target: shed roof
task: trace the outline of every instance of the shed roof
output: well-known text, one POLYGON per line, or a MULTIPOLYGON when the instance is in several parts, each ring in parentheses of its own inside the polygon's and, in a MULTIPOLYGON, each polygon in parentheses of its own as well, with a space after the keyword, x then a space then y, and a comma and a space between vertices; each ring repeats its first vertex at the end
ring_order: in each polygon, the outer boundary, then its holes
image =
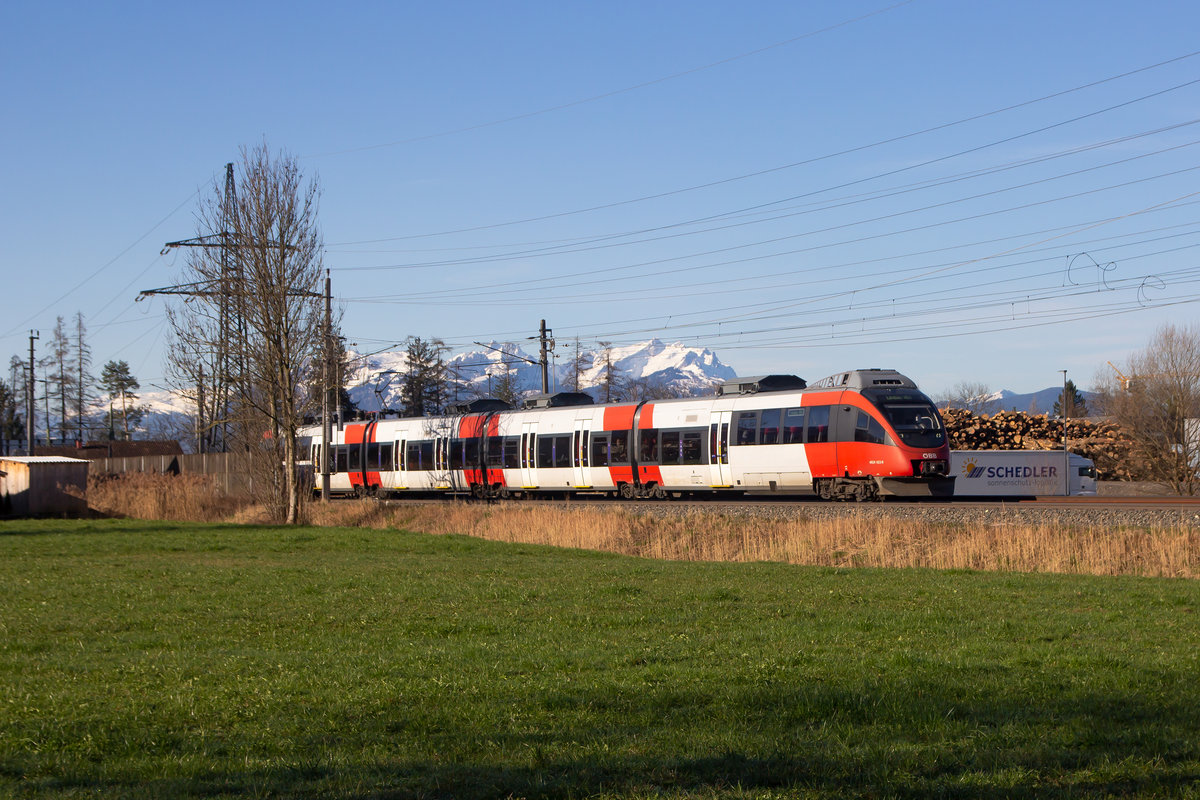
POLYGON ((27 464, 50 463, 90 463, 85 459, 70 458, 57 456, 0 456, 0 462, 5 462, 27 464))

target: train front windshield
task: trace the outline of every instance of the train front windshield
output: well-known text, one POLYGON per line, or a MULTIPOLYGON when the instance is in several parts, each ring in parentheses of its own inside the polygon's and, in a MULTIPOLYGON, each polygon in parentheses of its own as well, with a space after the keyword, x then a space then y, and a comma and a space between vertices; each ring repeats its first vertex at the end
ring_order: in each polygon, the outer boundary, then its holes
POLYGON ((931 401, 919 392, 899 392, 887 393, 867 390, 863 393, 875 403, 905 445, 912 447, 929 448, 942 447, 946 442, 946 432, 940 416, 931 401))

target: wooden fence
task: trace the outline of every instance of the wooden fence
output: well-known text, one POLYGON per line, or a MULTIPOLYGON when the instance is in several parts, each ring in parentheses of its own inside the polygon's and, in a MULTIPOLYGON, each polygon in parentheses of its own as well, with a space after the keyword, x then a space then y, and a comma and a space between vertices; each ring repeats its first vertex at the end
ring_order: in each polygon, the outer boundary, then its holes
POLYGON ((217 486, 227 493, 240 493, 250 490, 250 476, 235 469, 236 465, 229 453, 212 453, 208 454, 196 454, 93 459, 91 463, 91 474, 155 473, 160 474, 201 474, 211 476, 217 486))

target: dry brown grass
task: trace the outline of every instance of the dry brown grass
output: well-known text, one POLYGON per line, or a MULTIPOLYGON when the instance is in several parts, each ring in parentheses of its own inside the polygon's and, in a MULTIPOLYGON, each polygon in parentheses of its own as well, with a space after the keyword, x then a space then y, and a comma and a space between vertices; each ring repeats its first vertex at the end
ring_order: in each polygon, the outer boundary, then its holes
POLYGON ((818 520, 778 520, 704 513, 662 517, 609 510, 507 506, 498 508, 462 503, 395 507, 363 502, 310 507, 313 524, 394 528, 434 534, 458 533, 487 539, 603 551, 656 559, 729 562, 764 561, 843 567, 923 568, 1200 578, 1200 532, 1192 528, 1092 529, 1060 524, 1035 525, 983 523, 967 525, 914 523, 910 520, 846 517, 818 520))
POLYGON ((201 475, 169 475, 150 473, 129 473, 119 476, 89 476, 87 500, 90 508, 99 514, 143 519, 212 522, 228 521, 244 509, 247 501, 226 494, 218 489, 210 479, 201 475))
MULTIPOLYGON (((434 534, 462 534, 491 540, 592 550, 666 560, 741 562, 766 561, 825 566, 954 569, 1200 578, 1200 531, 1184 526, 1156 528, 1092 528, 1056 523, 1034 525, 991 521, 963 525, 849 515, 832 519, 779 520, 708 513, 657 516, 610 509, 510 505, 492 506, 452 501, 391 507, 372 501, 339 501, 327 504, 311 503, 304 508, 306 521, 314 525, 406 530, 434 534)), ((223 494, 201 476, 136 475, 89 481, 89 504, 100 513, 142 518, 261 524, 270 521, 265 509, 223 494)))

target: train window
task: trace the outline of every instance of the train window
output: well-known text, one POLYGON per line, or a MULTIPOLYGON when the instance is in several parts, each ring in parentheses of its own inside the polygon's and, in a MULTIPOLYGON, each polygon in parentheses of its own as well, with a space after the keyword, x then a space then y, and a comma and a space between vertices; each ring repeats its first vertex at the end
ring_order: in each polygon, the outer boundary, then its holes
POLYGON ((830 406, 815 406, 807 408, 806 443, 821 443, 829 441, 830 406))
POLYGON ((932 404, 895 404, 887 403, 880 406, 887 420, 900 438, 907 446, 929 448, 942 446, 946 440, 945 431, 940 417, 932 404))
POLYGON ((507 469, 514 469, 519 468, 520 462, 519 456, 520 442, 520 438, 516 436, 504 437, 503 452, 503 467, 507 469))
POLYGON ((555 467, 564 468, 568 468, 572 466, 572 435, 561 435, 553 437, 554 441, 554 456, 553 463, 555 467))
POLYGON ((609 463, 608 438, 607 434, 597 434, 591 438, 591 465, 597 467, 606 467, 609 463))
POLYGON ((681 462, 680 447, 680 441, 681 433, 678 431, 663 431, 661 438, 661 464, 668 465, 678 464, 681 462))
POLYGON ((393 444, 390 442, 379 444, 379 467, 381 471, 390 471, 393 467, 393 444))
POLYGON ((480 439, 472 437, 468 439, 464 440, 464 464, 465 468, 478 468, 480 461, 480 439))
POLYGON ((423 441, 411 441, 407 443, 407 466, 408 470, 428 471, 433 469, 433 459, 434 443, 430 440, 423 441))
POLYGON ((758 411, 744 411, 738 413, 736 427, 736 439, 735 443, 738 445, 753 445, 758 443, 758 411))
POLYGON ((333 449, 333 471, 339 473, 344 473, 348 471, 348 454, 346 446, 335 446, 333 449))
POLYGON ((536 451, 536 466, 540 468, 547 468, 553 466, 553 459, 554 437, 547 435, 538 436, 536 451))
POLYGON ((489 437, 487 441, 485 462, 487 467, 496 468, 502 467, 503 461, 504 440, 499 437, 489 437))
POLYGON ((628 448, 629 431, 613 431, 611 439, 610 463, 626 465, 630 463, 628 448))
POLYGON ((651 428, 639 432, 639 444, 638 457, 639 463, 645 464, 650 463, 658 463, 658 429, 651 428))
POLYGON ((768 409, 762 411, 760 417, 760 443, 766 445, 779 443, 779 427, 782 409, 768 409))
POLYGON ((885 444, 886 434, 881 423, 863 410, 858 410, 854 440, 858 442, 885 444))
POLYGON ((703 441, 703 434, 701 430, 683 432, 680 445, 681 457, 681 463, 687 465, 704 464, 703 441))
POLYGON ((783 415, 782 423, 781 440, 784 444, 796 444, 804 442, 804 433, 806 413, 806 408, 799 407, 786 409, 783 415))
POLYGON ((349 471, 360 471, 362 467, 363 448, 361 444, 352 444, 347 447, 348 453, 348 467, 349 471))

